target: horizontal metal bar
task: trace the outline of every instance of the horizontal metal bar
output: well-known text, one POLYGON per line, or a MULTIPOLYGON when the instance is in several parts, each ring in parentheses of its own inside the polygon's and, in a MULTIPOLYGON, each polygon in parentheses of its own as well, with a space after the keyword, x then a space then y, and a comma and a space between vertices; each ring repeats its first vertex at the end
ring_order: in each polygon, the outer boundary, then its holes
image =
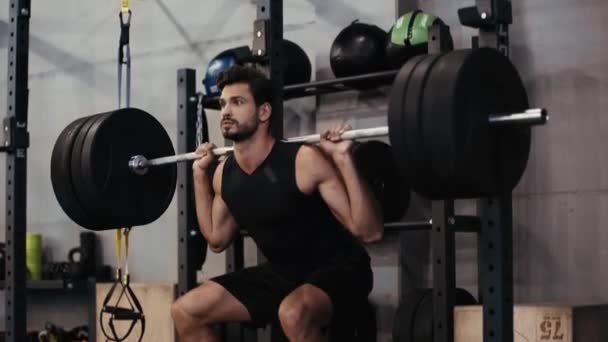
POLYGON ((347 88, 346 90, 353 90, 346 84, 349 83, 359 81, 365 81, 380 80, 384 79, 391 80, 396 76, 399 70, 392 70, 386 71, 372 73, 361 75, 324 80, 307 83, 290 85, 285 87, 284 90, 285 94, 294 97, 294 94, 298 92, 309 91, 315 88, 325 87, 330 86, 341 85, 347 88))
MULTIPOLYGON (((157 158, 148 160, 144 156, 138 155, 131 158, 129 162, 129 168, 137 174, 145 174, 148 167, 175 163, 194 160, 200 158, 196 152, 192 152, 188 153, 157 158)), ((351 140, 387 136, 389 131, 387 126, 345 131, 340 137, 343 140, 351 140)), ((292 143, 316 143, 320 142, 321 138, 320 134, 309 135, 291 138, 284 140, 285 142, 292 143)), ((221 147, 213 149, 214 155, 219 156, 224 155, 234 150, 233 146, 228 147, 221 147)))
MULTIPOLYGON (((386 126, 382 126, 378 127, 364 129, 350 130, 343 133, 340 137, 344 140, 352 140, 385 136, 389 135, 389 128, 386 126)), ((316 143, 320 142, 320 134, 314 134, 298 137, 290 138, 286 140, 287 142, 316 143)))
POLYGON ((529 109, 525 111, 520 113, 500 114, 490 115, 489 122, 492 127, 500 127, 523 126, 540 125, 545 124, 548 120, 548 114, 545 108, 535 108, 533 109, 529 109))
MULTIPOLYGON (((355 90, 355 88, 348 86, 348 83, 359 81, 383 80, 384 79, 392 81, 397 74, 399 70, 391 70, 354 76, 338 78, 291 85, 285 86, 283 95, 284 99, 291 99, 346 91, 355 90)), ((214 96, 208 97, 204 96, 202 102, 203 107, 207 109, 219 109, 219 96, 214 96)))
MULTIPOLYGON (((475 216, 464 216, 458 215, 449 220, 450 226, 457 232, 479 232, 481 228, 481 221, 479 217, 475 216)), ((433 223, 431 218, 428 220, 397 222, 389 222, 384 224, 385 231, 413 231, 430 229, 433 223)))
POLYGON ((426 230, 432 228, 432 220, 422 220, 420 221, 398 222, 389 222, 384 224, 385 231, 409 231, 426 230))

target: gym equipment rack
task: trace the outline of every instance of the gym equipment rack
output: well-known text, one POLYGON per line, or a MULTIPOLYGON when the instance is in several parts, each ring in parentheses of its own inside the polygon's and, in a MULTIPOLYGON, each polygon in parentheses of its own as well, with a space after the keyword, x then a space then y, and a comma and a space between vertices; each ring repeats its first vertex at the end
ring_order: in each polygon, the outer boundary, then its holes
POLYGON ((3 120, 3 128, 0 132, 0 150, 6 153, 6 221, 5 287, 6 341, 26 341, 26 257, 25 253, 27 180, 27 150, 29 146, 28 117, 28 73, 30 0, 10 0, 9 5, 8 39, 7 108, 6 116, 3 120))

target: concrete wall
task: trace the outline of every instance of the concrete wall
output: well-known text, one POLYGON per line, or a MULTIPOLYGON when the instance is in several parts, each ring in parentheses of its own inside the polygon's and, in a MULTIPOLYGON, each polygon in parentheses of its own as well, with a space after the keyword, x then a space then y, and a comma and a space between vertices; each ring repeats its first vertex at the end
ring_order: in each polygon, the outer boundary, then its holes
MULTIPOLYGON (((600 0, 523 0, 514 2, 514 24, 511 29, 512 58, 521 72, 533 106, 545 106, 552 116, 548 126, 535 129, 532 152, 528 168, 514 195, 514 249, 515 301, 520 302, 556 301, 577 304, 608 302, 608 293, 601 284, 608 279, 602 260, 608 256, 608 234, 603 226, 608 210, 608 199, 606 195, 608 155, 604 142, 607 72, 603 66, 608 62, 605 15, 608 5, 600 0)), ((79 117, 117 107, 116 51, 118 40, 118 2, 64 0, 60 6, 51 1, 33 1, 31 25, 29 130, 31 135, 28 163, 28 230, 41 233, 52 261, 64 260, 69 249, 78 244, 79 227, 70 221, 59 207, 52 192, 49 169, 50 155, 56 137, 67 124, 79 117)), ((156 115, 172 137, 176 136, 176 70, 183 67, 197 68, 199 82, 209 58, 226 48, 250 43, 255 3, 235 0, 211 1, 140 0, 131 2, 134 13, 131 30, 132 72, 132 104, 156 115)), ((332 77, 328 58, 330 43, 340 30, 355 18, 388 29, 395 17, 395 1, 285 0, 285 37, 298 43, 308 52, 318 79, 332 77)), ((286 105, 286 135, 304 134, 319 130, 339 120, 348 119, 355 128, 386 125, 386 88, 371 92, 339 94, 317 98, 289 101, 286 105)), ((156 223, 134 229, 129 263, 135 281, 158 282, 177 281, 176 202, 156 223)), ((390 233, 383 243, 370 248, 376 280, 372 298, 379 308, 381 341, 389 340, 392 315, 398 296, 398 236, 390 233)), ((62 298, 61 317, 44 315, 50 311, 48 304, 35 295, 28 307, 29 326, 39 329, 47 318, 69 326, 85 323, 86 300, 62 298)), ((425 234, 405 233, 402 237, 407 248, 404 276, 413 286, 429 283, 427 264, 420 264, 428 255, 425 234)), ((455 10, 474 1, 418 0, 419 6, 440 15, 450 26, 457 48, 468 47, 472 30, 459 27, 455 10)), ((458 285, 476 291, 476 242, 471 236, 458 236, 458 285)), ((210 253, 201 277, 205 278, 223 272, 223 256, 210 253)), ((98 234, 104 247, 104 262, 112 265, 116 263, 112 231, 98 234)), ((428 202, 416 200, 407 218, 423 218, 429 214, 428 202)), ((0 44, 6 48, 8 5, 0 8, 0 44)), ((6 106, 6 67, 0 69, 0 106, 6 106)), ((475 212, 471 202, 457 202, 459 212, 475 212)), ((211 127, 217 127, 216 113, 208 112, 211 127)), ((212 130, 212 141, 219 145, 223 139, 212 130)), ((6 64, 6 49, 2 50, 0 63, 6 64)), ((248 255, 254 255, 254 248, 249 244, 248 255)), ((4 168, 0 168, 0 178, 4 177, 4 168)), ((1 228, 5 216, 0 215, 1 228)))

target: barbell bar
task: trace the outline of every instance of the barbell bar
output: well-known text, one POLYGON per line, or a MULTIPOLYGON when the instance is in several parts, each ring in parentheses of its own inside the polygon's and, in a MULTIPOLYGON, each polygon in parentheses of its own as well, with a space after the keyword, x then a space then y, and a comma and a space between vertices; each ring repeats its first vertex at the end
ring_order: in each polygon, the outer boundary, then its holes
MULTIPOLYGON (((522 125, 538 125, 545 124, 548 119, 547 111, 542 108, 533 108, 520 113, 502 114, 494 114, 489 116, 488 122, 491 127, 511 126, 522 125)), ((134 155, 129 161, 129 168, 136 174, 143 175, 147 173, 149 167, 191 161, 198 159, 200 157, 194 152, 151 159, 148 160, 144 155, 134 155)), ((389 136, 389 126, 380 126, 371 128, 351 130, 345 132, 339 137, 343 140, 351 140, 364 139, 389 136)), ((320 142, 320 134, 313 134, 285 139, 284 141, 290 143, 301 143, 312 144, 320 142)), ((216 148, 212 150, 213 154, 217 156, 222 156, 233 151, 235 147, 229 146, 216 148)))

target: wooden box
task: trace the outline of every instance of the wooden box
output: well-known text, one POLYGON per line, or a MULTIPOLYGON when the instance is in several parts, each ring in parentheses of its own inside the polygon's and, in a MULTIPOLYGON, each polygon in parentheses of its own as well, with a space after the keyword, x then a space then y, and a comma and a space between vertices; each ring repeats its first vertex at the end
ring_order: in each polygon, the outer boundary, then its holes
MULTIPOLYGON (((176 290, 174 284, 163 284, 133 283, 130 286, 138 299, 142 307, 146 322, 145 333, 142 341, 151 342, 172 342, 177 340, 173 322, 171 315, 171 307, 176 298, 176 290)), ((100 283, 96 285, 96 311, 97 315, 96 326, 96 333, 97 341, 107 341, 100 326, 99 315, 105 298, 112 285, 111 283, 100 283)), ((138 321, 129 336, 125 341, 137 341, 140 335, 141 329, 141 325, 138 321)), ((113 321, 120 339, 122 333, 126 332, 130 322, 113 321)), ((112 297, 111 303, 114 307, 121 289, 118 285, 112 297)), ((103 315, 106 332, 111 333, 107 325, 109 317, 108 313, 103 315)), ((118 306, 121 307, 129 307, 126 301, 123 297, 118 306)))
MULTIPOLYGON (((514 342, 572 342, 572 316, 573 310, 571 306, 549 305, 514 305, 514 312, 513 322, 514 330, 514 342)), ((483 342, 482 316, 482 307, 478 305, 473 306, 456 306, 454 313, 454 342, 483 342)))

